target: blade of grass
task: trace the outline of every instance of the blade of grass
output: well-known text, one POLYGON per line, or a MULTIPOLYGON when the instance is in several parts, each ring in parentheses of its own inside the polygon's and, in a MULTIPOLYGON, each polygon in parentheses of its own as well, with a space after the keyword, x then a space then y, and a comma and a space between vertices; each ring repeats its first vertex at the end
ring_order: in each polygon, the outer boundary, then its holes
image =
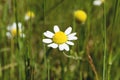
POLYGON ((103 80, 106 80, 106 57, 107 51, 106 53, 107 46, 106 42, 107 43, 106 41, 108 40, 106 40, 107 38, 106 34, 107 36, 106 27, 106 4, 104 2, 103 9, 103 13, 104 11, 103 18, 103 29, 104 33, 103 31, 104 41, 104 49, 103 62, 103 80))
MULTIPOLYGON (((115 26, 116 26, 117 14, 118 14, 119 4, 119 0, 116 0, 115 4, 113 17, 112 28, 115 26)), ((109 55, 109 60, 108 65, 109 63, 108 68, 108 72, 107 79, 110 80, 111 80, 111 70, 113 62, 112 52, 113 54, 113 52, 112 49, 109 55)), ((112 30, 112 32, 113 32, 113 31, 112 30)))

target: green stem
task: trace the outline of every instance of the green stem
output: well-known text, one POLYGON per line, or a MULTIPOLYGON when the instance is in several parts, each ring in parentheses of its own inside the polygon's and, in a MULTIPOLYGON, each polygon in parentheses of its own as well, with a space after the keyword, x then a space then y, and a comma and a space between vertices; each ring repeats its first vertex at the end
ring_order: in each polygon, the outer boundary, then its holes
POLYGON ((77 60, 81 60, 82 58, 77 56, 76 54, 76 56, 72 56, 67 54, 64 52, 63 53, 65 57, 77 60))
POLYGON ((83 80, 83 76, 82 73, 83 75, 83 70, 82 69, 83 65, 80 64, 82 64, 82 60, 79 60, 78 63, 80 67, 80 80, 83 80))
MULTIPOLYGON (((45 54, 44 53, 44 58, 41 63, 41 64, 44 63, 44 67, 45 67, 43 71, 44 74, 42 75, 44 75, 43 78, 45 80, 47 76, 46 74, 47 70, 47 56, 46 55, 47 53, 45 45, 43 43, 43 47, 45 54)), ((45 14, 46 8, 45 10, 46 6, 46 0, 44 0, 42 7, 43 7, 43 15, 42 13, 43 17, 44 18, 40 18, 43 19, 43 25, 45 25, 45 14)), ((44 36, 43 37, 44 39, 44 36)))
POLYGON ((65 76, 64 71, 64 66, 62 61, 60 62, 61 70, 61 80, 64 80, 65 76))
POLYGON ((74 16, 73 17, 73 31, 76 31, 76 22, 74 16))
MULTIPOLYGON (((14 59, 13 61, 14 49, 14 39, 12 37, 11 42, 11 59, 10 57, 11 63, 13 63, 14 59)), ((11 75, 10 76, 12 80, 14 76, 13 75, 14 71, 14 67, 11 67, 10 73, 11 75)))
POLYGON ((19 40, 19 32, 18 21, 17 8, 17 4, 16 0, 14 0, 14 4, 15 12, 15 20, 16 24, 17 28, 16 26, 17 30, 17 47, 19 50, 19 44, 18 46, 19 40))
POLYGON ((107 79, 110 80, 110 74, 112 63, 112 53, 110 53, 109 57, 109 61, 108 65, 109 63, 108 68, 108 74, 107 79))
POLYGON ((26 74, 26 79, 24 80, 31 80, 31 72, 30 59, 28 57, 25 62, 25 68, 26 72, 25 70, 26 74))
POLYGON ((103 80, 106 80, 106 53, 107 55, 106 48, 107 48, 106 41, 106 33, 107 35, 106 28, 106 7, 104 2, 103 12, 104 11, 103 19, 104 23, 103 28, 104 26, 104 51, 103 64, 103 80))
MULTIPOLYGON (((117 23, 116 19, 117 21, 117 17, 119 6, 119 0, 116 0, 115 2, 114 11, 114 15, 113 20, 112 27, 116 26, 116 21, 117 23)), ((109 63, 108 70, 108 77, 107 75, 108 79, 109 80, 112 78, 110 76, 112 64, 114 60, 114 58, 112 58, 112 50, 109 55, 109 61, 108 65, 109 63)))
MULTIPOLYGON (((17 39, 16 37, 17 43, 17 55, 16 53, 17 57, 17 60, 20 66, 19 58, 20 59, 19 55, 20 56, 19 43, 19 31, 18 22, 18 18, 17 9, 18 11, 17 4, 17 0, 14 0, 14 4, 15 12, 15 19, 17 31, 17 39)), ((18 66, 18 71, 19 75, 18 80, 21 80, 22 79, 21 72, 21 67, 18 66)))
POLYGON ((111 66, 110 64, 108 67, 108 80, 110 80, 110 76, 111 66))
POLYGON ((114 13, 113 22, 112 26, 115 26, 116 21, 118 12, 119 6, 119 0, 116 0, 115 4, 114 13))
POLYGON ((108 65, 108 70, 107 79, 110 80, 110 75, 111 67, 113 62, 112 55, 112 49, 109 54, 109 58, 108 65))
POLYGON ((47 59, 47 69, 48 79, 46 80, 50 80, 50 61, 51 60, 47 59))

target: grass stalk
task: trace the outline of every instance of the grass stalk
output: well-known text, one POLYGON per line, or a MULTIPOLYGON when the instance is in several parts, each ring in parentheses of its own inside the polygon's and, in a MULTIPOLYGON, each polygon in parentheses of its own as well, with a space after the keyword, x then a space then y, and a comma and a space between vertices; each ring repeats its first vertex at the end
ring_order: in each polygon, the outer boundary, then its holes
POLYGON ((25 62, 27 63, 25 63, 26 67, 25 65, 25 70, 26 72, 25 71, 26 75, 26 79, 24 80, 32 80, 31 77, 31 70, 30 59, 28 57, 25 62))
MULTIPOLYGON (((11 42, 11 58, 10 59, 12 64, 14 60, 13 61, 14 57, 13 59, 14 53, 14 39, 12 37, 11 42)), ((11 75, 10 76, 12 80, 14 78, 13 74, 14 76, 13 72, 14 74, 14 67, 11 67, 10 72, 11 75)))
POLYGON ((73 18, 73 32, 77 31, 76 30, 76 21, 74 17, 73 18))
MULTIPOLYGON (((43 79, 47 79, 48 76, 48 80, 50 76, 49 69, 49 65, 48 67, 49 61, 47 60, 49 60, 47 55, 49 55, 49 51, 50 53, 49 48, 47 51, 45 45, 43 44, 45 54, 44 55, 44 60, 43 59, 42 64, 44 62, 44 67, 45 65, 44 71, 44 75, 43 79)), ((45 25, 45 21, 46 9, 46 0, 44 0, 43 5, 43 25, 45 25)), ((44 36, 43 37, 44 39, 44 36)))
POLYGON ((18 45, 19 41, 19 33, 18 20, 18 11, 17 6, 17 2, 18 1, 14 0, 14 4, 15 12, 15 19, 17 32, 17 47, 19 50, 19 43, 18 45))
POLYGON ((46 80, 50 80, 50 61, 51 60, 47 59, 47 73, 48 79, 46 80))
MULTIPOLYGON (((17 60, 19 64, 18 65, 20 64, 19 59, 20 59, 19 54, 20 56, 19 52, 20 54, 19 47, 19 33, 18 20, 18 9, 17 0, 14 0, 14 7, 15 19, 17 32, 16 41, 17 41, 16 45, 17 43, 17 51, 16 49, 17 53, 16 51, 17 59, 19 60, 17 60)), ((18 71, 19 75, 18 80, 21 80, 22 75, 21 77, 21 71, 19 70, 21 70, 19 66, 18 67, 18 71)))
POLYGON ((93 71, 95 75, 96 79, 97 80, 99 80, 98 74, 94 64, 93 61, 92 57, 90 55, 90 49, 89 44, 86 48, 88 60, 93 71))
MULTIPOLYGON (((114 9, 113 20, 112 27, 115 27, 116 25, 117 20, 116 22, 117 18, 117 17, 119 6, 119 0, 116 0, 115 3, 114 9)), ((113 61, 112 52, 112 50, 109 55, 109 60, 108 65, 109 63, 108 68, 108 74, 107 79, 110 80, 111 80, 111 76, 110 78, 111 74, 110 75, 112 66, 113 61)))
POLYGON ((107 75, 108 73, 107 78, 108 80, 112 80, 110 78, 110 73, 112 65, 112 52, 110 52, 109 57, 108 67, 108 71, 107 75))
POLYGON ((107 33, 106 29, 107 31, 106 26, 106 4, 104 2, 103 9, 103 13, 104 11, 103 18, 103 22, 104 20, 103 25, 103 29, 104 33, 103 31, 104 39, 104 49, 103 62, 103 80, 106 80, 106 61, 107 49, 106 51, 107 47, 107 41, 106 43, 107 39, 107 33))

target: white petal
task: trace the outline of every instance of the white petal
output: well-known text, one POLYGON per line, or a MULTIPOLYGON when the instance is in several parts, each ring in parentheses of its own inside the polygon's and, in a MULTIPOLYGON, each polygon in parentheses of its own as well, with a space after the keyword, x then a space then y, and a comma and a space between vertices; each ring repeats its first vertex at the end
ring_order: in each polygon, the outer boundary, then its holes
POLYGON ((69 46, 66 44, 64 44, 64 49, 67 51, 69 51, 69 46))
POLYGON ((70 41, 65 42, 70 45, 74 45, 74 43, 70 41))
POLYGON ((64 50, 69 51, 69 46, 68 45, 64 43, 64 44, 59 45, 59 48, 62 52, 64 50))
POLYGON ((77 33, 72 33, 67 36, 75 36, 76 34, 77 33))
POLYGON ((102 3, 102 1, 100 0, 95 0, 93 3, 93 5, 100 6, 102 3))
POLYGON ((53 44, 49 44, 48 47, 57 48, 58 46, 58 44, 52 43, 53 44))
POLYGON ((56 25, 54 27, 54 31, 55 33, 60 31, 59 27, 56 25))
POLYGON ((68 40, 77 40, 77 39, 76 35, 75 37, 76 33, 72 33, 68 35, 68 40))
POLYGON ((8 26, 7 29, 9 31, 11 31, 11 26, 8 26))
POLYGON ((25 18, 24 18, 26 21, 30 19, 30 17, 26 15, 25 14, 25 18))
MULTIPOLYGON (((12 26, 12 29, 16 29, 17 27, 17 23, 15 21, 12 26)), ((20 31, 22 29, 22 25, 19 21, 18 23, 18 27, 20 31)))
POLYGON ((18 24, 19 30, 22 30, 22 24, 19 22, 18 24))
POLYGON ((71 33, 72 29, 73 28, 69 27, 65 30, 65 34, 67 35, 71 33))
POLYGON ((47 31, 43 33, 46 37, 51 38, 55 35, 51 32, 49 31, 47 31))
POLYGON ((12 38, 12 36, 10 32, 7 32, 6 35, 8 38, 12 38))
POLYGON ((16 23, 14 22, 12 26, 12 29, 15 29, 16 27, 16 23))
POLYGON ((22 26, 22 23, 20 22, 18 22, 18 26, 22 26))
POLYGON ((25 34, 20 34, 20 37, 25 38, 25 34))
POLYGON ((43 39, 42 41, 45 43, 51 43, 53 41, 50 39, 43 39))
POLYGON ((62 45, 59 45, 59 50, 62 51, 64 50, 64 45, 60 44, 62 45))
POLYGON ((67 38, 69 39, 67 40, 75 40, 79 39, 75 36, 71 36, 67 38))

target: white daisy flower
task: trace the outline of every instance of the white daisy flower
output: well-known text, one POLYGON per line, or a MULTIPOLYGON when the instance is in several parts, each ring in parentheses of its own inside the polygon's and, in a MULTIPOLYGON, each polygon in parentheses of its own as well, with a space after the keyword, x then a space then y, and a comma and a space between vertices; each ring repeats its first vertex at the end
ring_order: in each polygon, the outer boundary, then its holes
MULTIPOLYGON (((8 32, 6 32, 7 37, 10 38, 15 37, 17 34, 17 26, 15 22, 12 24, 12 25, 7 27, 8 32)), ((25 34, 22 33, 22 25, 19 21, 18 26, 18 31, 19 29, 18 33, 20 37, 25 37, 25 34)))
POLYGON ((72 28, 70 27, 68 27, 65 31, 65 32, 60 31, 59 27, 56 25, 54 27, 54 33, 50 31, 48 31, 44 32, 44 36, 48 38, 44 39, 43 38, 43 42, 48 44, 48 47, 57 48, 59 48, 60 51, 67 50, 65 51, 69 51, 69 46, 67 45, 73 45, 75 44, 71 41, 73 40, 77 40, 77 39, 76 35, 75 37, 76 33, 70 33, 72 32, 72 28))
POLYGON ((94 0, 93 3, 93 5, 98 6, 99 6, 105 1, 103 0, 94 0))

